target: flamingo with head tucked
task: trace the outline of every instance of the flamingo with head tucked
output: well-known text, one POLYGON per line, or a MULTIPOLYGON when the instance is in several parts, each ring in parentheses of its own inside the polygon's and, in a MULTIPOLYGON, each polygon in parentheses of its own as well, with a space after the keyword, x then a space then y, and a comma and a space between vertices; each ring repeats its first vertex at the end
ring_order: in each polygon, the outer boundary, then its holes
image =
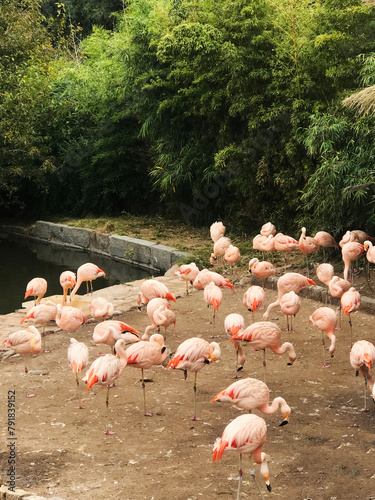
POLYGON ((111 346, 113 353, 117 340, 123 339, 125 343, 125 347, 135 342, 139 342, 141 339, 139 335, 140 332, 138 330, 123 322, 115 320, 106 320, 96 325, 93 332, 93 341, 97 344, 105 344, 111 346))
POLYGON ((147 305, 147 313, 152 323, 152 324, 146 327, 142 340, 149 340, 149 332, 157 328, 159 330, 162 325, 165 329, 165 334, 168 327, 172 324, 175 326, 176 322, 176 316, 174 312, 170 309, 170 304, 166 299, 158 298, 153 298, 147 305))
POLYGON ((194 288, 199 290, 200 289, 204 289, 210 282, 214 282, 215 285, 219 287, 229 287, 234 293, 234 288, 232 283, 220 274, 206 269, 202 269, 198 274, 195 279, 193 283, 194 288))
POLYGON ((245 292, 243 298, 243 303, 246 308, 252 312, 252 318, 254 323, 254 316, 257 309, 263 305, 265 300, 265 292, 262 287, 255 285, 251 285, 245 292))
POLYGON ((114 305, 103 297, 95 297, 90 303, 89 308, 91 316, 96 320, 104 320, 113 316, 114 312, 114 305))
POLYGON ((352 366, 356 371, 356 375, 361 372, 365 380, 365 403, 364 407, 362 411, 368 411, 366 401, 367 383, 369 383, 371 395, 375 404, 375 383, 370 371, 375 361, 375 347, 372 343, 365 340, 361 340, 354 343, 351 349, 350 356, 350 362, 352 366))
POLYGON ((344 279, 347 280, 348 276, 349 270, 353 261, 358 259, 364 252, 364 247, 360 242, 352 241, 354 242, 349 242, 345 244, 342 248, 342 259, 344 263, 344 279))
POLYGON ((309 264, 308 255, 314 253, 315 251, 319 251, 319 245, 316 240, 312 237, 308 236, 306 236, 306 228, 302 227, 301 231, 301 235, 298 243, 300 251, 306 256, 307 266, 307 275, 309 278, 309 264))
POLYGON ((292 320, 296 315, 299 311, 301 307, 301 303, 300 298, 294 291, 290 291, 282 296, 280 302, 280 306, 281 310, 285 315, 287 319, 287 331, 293 330, 292 320), (289 317, 291 317, 290 326, 289 323, 289 317))
POLYGON ((218 241, 219 239, 220 238, 224 236, 226 228, 225 227, 222 222, 218 221, 217 221, 210 226, 210 234, 211 238, 214 243, 218 241))
MULTIPOLYGON (((328 307, 320 307, 313 312, 309 319, 309 323, 311 323, 321 331, 325 332, 330 339, 331 343, 329 350, 329 354, 333 357, 335 352, 336 344, 336 337, 334 333, 337 323, 337 317, 336 312, 332 309, 328 307)), ((322 342, 323 348, 323 367, 327 368, 331 365, 327 365, 325 361, 325 346, 324 333, 323 334, 322 342)))
POLYGON ((276 229, 274 225, 270 222, 266 222, 262 227, 260 231, 260 234, 267 237, 271 235, 272 236, 274 236, 276 233, 276 229))
MULTIPOLYGON (((39 304, 31 308, 24 318, 21 320, 21 324, 24 322, 35 325, 42 326, 42 339, 44 343, 45 331, 45 326, 50 322, 55 320, 57 312, 57 307, 55 303, 49 300, 39 304)), ((45 353, 45 346, 43 346, 43 350, 45 353)))
POLYGON ((265 280, 271 276, 274 276, 276 271, 274 266, 271 262, 265 261, 260 262, 258 258, 254 258, 249 261, 249 271, 259 278, 263 281, 263 289, 265 280))
MULTIPOLYGON (((245 329, 245 321, 242 315, 236 313, 232 313, 227 315, 224 321, 224 328, 226 332, 230 339, 239 332, 245 329)), ((236 376, 233 378, 237 378, 237 372, 243 369, 246 359, 244 352, 240 343, 234 340, 233 344, 235 348, 236 352, 236 376)))
POLYGON ((70 338, 70 344, 68 350, 68 361, 72 369, 76 379, 77 386, 79 385, 78 372, 81 372, 84 367, 88 364, 89 358, 89 354, 87 346, 83 342, 79 342, 74 338, 70 338))
POLYGON ((213 252, 210 257, 210 263, 213 264, 219 254, 220 255, 224 258, 224 256, 226 252, 231 245, 231 240, 227 237, 222 236, 214 243, 213 252))
POLYGON ((186 294, 189 295, 189 291, 188 287, 189 281, 192 286, 194 280, 198 274, 199 273, 199 269, 194 262, 189 263, 191 264, 181 265, 179 268, 176 272, 174 272, 173 276, 177 276, 181 278, 182 280, 186 282, 186 294))
POLYGON ((332 235, 325 231, 319 231, 314 235, 314 239, 323 250, 323 258, 325 261, 325 249, 333 247, 337 250, 339 248, 337 243, 333 237, 332 235))
POLYGON ((361 301, 361 296, 359 292, 352 287, 341 296, 341 302, 342 314, 346 313, 349 319, 350 333, 351 346, 353 345, 352 338, 352 330, 351 313, 358 311, 361 301))

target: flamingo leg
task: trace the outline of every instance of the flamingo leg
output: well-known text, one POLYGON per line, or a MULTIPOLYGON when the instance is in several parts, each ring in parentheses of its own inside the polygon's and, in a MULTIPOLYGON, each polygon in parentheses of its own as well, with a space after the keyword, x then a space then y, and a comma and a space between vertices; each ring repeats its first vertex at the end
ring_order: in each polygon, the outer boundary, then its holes
POLYGON ((251 469, 250 472, 251 477, 253 478, 258 490, 260 495, 262 499, 263 500, 264 500, 264 497, 261 490, 259 485, 256 479, 255 473, 255 469, 251 469))
POLYGON ((239 368, 238 364, 239 350, 239 345, 238 345, 235 347, 236 351, 236 373, 234 377, 231 378, 236 379, 241 378, 238 374, 237 376, 238 371, 242 370, 243 367, 241 365, 239 368))
POLYGON ((240 495, 242 483, 242 478, 243 474, 242 467, 242 455, 240 452, 239 463, 239 474, 238 485, 237 496, 237 500, 241 499, 240 498, 240 495))
POLYGON ((350 343, 352 348, 353 344, 353 340, 352 336, 353 338, 352 331, 352 325, 350 313, 349 314, 349 318, 350 334, 350 343))
POLYGON ((365 376, 365 383, 364 400, 364 408, 360 411, 365 412, 369 411, 369 409, 367 407, 367 379, 365 376))
POLYGON ((331 366, 327 364, 326 365, 325 356, 325 343, 324 332, 322 332, 323 336, 322 334, 322 339, 323 355, 323 368, 328 368, 331 366))
POLYGON ((190 420, 197 421, 201 420, 201 418, 197 417, 196 414, 196 403, 197 385, 197 372, 195 372, 194 384, 193 388, 194 392, 194 417, 190 420))
POLYGON ((145 386, 144 377, 144 373, 143 369, 141 369, 142 373, 142 387, 143 391, 144 407, 144 416, 153 416, 153 414, 151 413, 147 413, 146 408, 146 397, 145 386))
POLYGON ((263 349, 263 359, 264 375, 264 383, 266 383, 266 362, 265 358, 266 354, 265 349, 263 349))

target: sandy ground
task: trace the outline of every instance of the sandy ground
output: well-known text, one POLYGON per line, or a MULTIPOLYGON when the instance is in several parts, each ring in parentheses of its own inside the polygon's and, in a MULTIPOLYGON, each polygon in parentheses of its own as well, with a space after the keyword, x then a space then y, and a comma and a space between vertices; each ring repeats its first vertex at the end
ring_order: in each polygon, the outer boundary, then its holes
MULTIPOLYGON (((7 443, 6 411, 8 391, 16 391, 16 487, 41 495, 61 497, 66 500, 110 499, 187 500, 236 498, 239 458, 236 452, 225 451, 220 462, 212 463, 212 447, 227 424, 242 412, 224 403, 210 403, 213 396, 233 382, 235 373, 235 352, 223 329, 224 317, 233 311, 243 314, 248 325, 252 322, 251 314, 242 305, 243 294, 251 283, 249 275, 235 279, 235 294, 227 288, 214 325, 208 323, 213 311, 208 311, 201 290, 185 297, 182 286, 176 278, 167 278, 169 289, 178 295, 177 304, 172 304, 177 316, 177 327, 168 329, 165 340, 168 350, 172 353, 183 340, 196 336, 219 342, 222 351, 220 360, 203 368, 198 377, 197 412, 202 421, 193 421, 193 376, 189 374, 186 382, 181 371, 170 372, 160 366, 145 372, 150 381, 146 385, 147 409, 153 412, 153 417, 144 417, 140 370, 127 367, 110 392, 110 408, 105 407, 105 387, 95 386, 86 394, 83 382, 77 390, 74 377, 67 362, 67 349, 71 335, 90 346, 90 363, 102 352, 110 352, 109 346, 96 346, 92 340, 93 323, 87 324, 74 333, 60 331, 46 337, 48 352, 29 359, 14 355, 1 362, 1 431, 3 443, 7 443), (23 372, 26 362, 30 370, 46 371, 44 375, 23 372), (36 394, 33 398, 26 398, 26 391, 36 394), (115 434, 106 435, 107 428, 115 434), (77 408, 82 400, 84 409, 77 408)), ((375 500, 375 405, 368 396, 368 412, 361 411, 364 405, 364 379, 357 377, 349 362, 350 341, 348 320, 344 317, 342 330, 337 332, 337 350, 329 368, 323 368, 322 334, 308 322, 309 315, 322 304, 303 297, 301 310, 293 321, 293 332, 285 332, 286 319, 277 308, 270 318, 281 326, 283 341, 292 341, 298 356, 293 366, 287 366, 288 356, 266 351, 267 368, 266 381, 271 391, 269 399, 282 395, 292 409, 289 425, 278 427, 282 419, 280 413, 268 416, 254 410, 267 421, 267 441, 263 450, 268 454, 272 492, 266 490, 258 465, 253 465, 245 456, 242 498, 334 500, 375 500), (261 493, 249 472, 253 468, 261 493)), ((355 340, 366 339, 375 343, 373 317, 359 311, 352 316, 355 340)), ((240 376, 263 379, 263 352, 254 352, 249 346, 244 348, 248 359, 240 376)), ((140 313, 135 308, 117 317, 142 331, 149 323, 145 308, 140 313)), ((5 484, 10 450, 3 446, 1 456, 1 480, 5 484)), ((276 291, 266 288, 266 305, 275 300, 276 291)), ((257 311, 255 319, 260 321, 263 311, 257 311)))

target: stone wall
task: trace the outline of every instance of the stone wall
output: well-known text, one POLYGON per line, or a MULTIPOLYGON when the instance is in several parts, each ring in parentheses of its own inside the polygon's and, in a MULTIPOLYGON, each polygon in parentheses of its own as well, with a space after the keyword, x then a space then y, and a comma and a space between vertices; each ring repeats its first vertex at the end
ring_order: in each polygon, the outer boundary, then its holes
POLYGON ((125 236, 113 235, 98 233, 91 229, 79 228, 42 221, 37 221, 33 227, 27 230, 21 227, 0 225, 0 232, 24 237, 50 245, 55 245, 80 250, 86 250, 91 252, 105 255, 119 261, 128 263, 164 274, 170 267, 180 259, 189 255, 178 251, 174 248, 148 241, 125 236))

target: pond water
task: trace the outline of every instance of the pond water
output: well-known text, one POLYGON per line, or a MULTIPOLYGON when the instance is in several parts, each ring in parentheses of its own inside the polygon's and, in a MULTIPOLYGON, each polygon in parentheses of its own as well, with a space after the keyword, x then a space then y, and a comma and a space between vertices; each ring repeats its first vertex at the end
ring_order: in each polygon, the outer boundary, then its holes
MULTIPOLYGON (((47 296, 63 293, 59 281, 60 273, 68 269, 76 273, 78 267, 87 262, 93 262, 106 272, 106 278, 99 278, 93 282, 94 290, 96 290, 113 285, 146 278, 152 275, 151 271, 115 261, 107 257, 89 252, 74 250, 47 245, 19 238, 12 238, 0 234, 0 314, 6 314, 22 307, 27 283, 34 277, 44 277, 48 283, 47 296)), ((78 294, 86 294, 86 285, 82 284, 78 294)))

